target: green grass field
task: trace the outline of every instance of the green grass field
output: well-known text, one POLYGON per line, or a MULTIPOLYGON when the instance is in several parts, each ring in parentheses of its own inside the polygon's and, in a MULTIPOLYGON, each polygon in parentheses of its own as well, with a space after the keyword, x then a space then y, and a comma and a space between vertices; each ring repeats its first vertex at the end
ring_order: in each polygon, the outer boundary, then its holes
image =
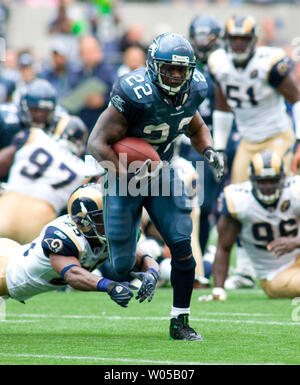
POLYGON ((169 320, 172 292, 170 288, 160 288, 156 292, 152 302, 139 304, 134 298, 130 303, 128 308, 124 309, 115 304, 105 293, 60 292, 46 293, 28 300, 25 305, 12 300, 6 301, 6 319, 0 323, 0 364, 5 365, 133 365, 189 365, 212 364, 300 364, 300 302, 288 300, 271 300, 259 289, 233 291, 229 293, 227 302, 197 302, 198 296, 209 292, 202 290, 194 290, 191 308, 191 326, 204 336, 205 340, 201 342, 171 341, 168 336, 169 320))

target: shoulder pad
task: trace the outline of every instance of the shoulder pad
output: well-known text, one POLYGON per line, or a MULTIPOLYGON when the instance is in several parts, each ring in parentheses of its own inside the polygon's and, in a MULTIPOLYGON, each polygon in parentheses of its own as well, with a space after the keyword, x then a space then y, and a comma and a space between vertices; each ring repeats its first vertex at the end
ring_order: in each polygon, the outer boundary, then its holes
POLYGON ((249 182, 246 182, 238 184, 230 184, 224 188, 224 202, 226 205, 226 210, 233 218, 238 219, 239 214, 247 210, 249 201, 249 194, 251 193, 251 189, 249 189, 249 182))
POLYGON ((81 237, 81 234, 75 225, 69 219, 68 215, 64 215, 51 222, 45 229, 43 238, 42 243, 42 247, 44 251, 47 256, 51 253, 67 256, 74 256, 80 258, 82 252, 82 248, 78 237, 81 237))
POLYGON ((265 46, 261 46, 256 48, 256 55, 258 59, 259 59, 263 58, 268 60, 270 64, 271 65, 280 60, 285 56, 286 56, 286 51, 285 53, 284 49, 277 47, 265 46))
POLYGON ((16 105, 12 103, 2 103, 0 107, 0 119, 2 123, 2 124, 9 125, 16 125, 20 124, 20 118, 18 109, 16 105))
POLYGON ((227 54, 225 50, 221 48, 219 48, 210 54, 208 60, 208 66, 211 74, 214 76, 218 69, 218 67, 223 65, 226 60, 227 62, 227 54))
POLYGON ((192 82, 191 83, 191 87, 192 91, 194 91, 199 92, 200 96, 204 99, 205 98, 207 94, 208 88, 207 82, 205 76, 197 69, 195 69, 193 76, 192 82))
POLYGON ((115 93, 121 92, 120 96, 126 100, 136 104, 136 103, 141 104, 151 103, 155 98, 157 91, 156 87, 150 80, 145 69, 138 69, 122 76, 115 84, 113 92, 115 93))
POLYGON ((287 56, 286 55, 280 58, 278 57, 273 65, 272 65, 268 74, 268 80, 270 85, 274 87, 278 87, 284 78, 286 78, 293 69, 294 68, 294 64, 291 59, 287 56))

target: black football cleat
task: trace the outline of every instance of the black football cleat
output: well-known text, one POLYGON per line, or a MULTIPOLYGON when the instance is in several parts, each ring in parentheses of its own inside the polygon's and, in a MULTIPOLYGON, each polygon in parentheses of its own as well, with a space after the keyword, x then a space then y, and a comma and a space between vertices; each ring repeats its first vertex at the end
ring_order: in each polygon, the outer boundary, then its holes
POLYGON ((201 336, 202 335, 197 334, 195 330, 189 326, 188 319, 188 314, 181 314, 176 318, 172 318, 170 322, 170 339, 175 340, 183 340, 194 341, 196 340, 201 341, 205 339, 201 336))

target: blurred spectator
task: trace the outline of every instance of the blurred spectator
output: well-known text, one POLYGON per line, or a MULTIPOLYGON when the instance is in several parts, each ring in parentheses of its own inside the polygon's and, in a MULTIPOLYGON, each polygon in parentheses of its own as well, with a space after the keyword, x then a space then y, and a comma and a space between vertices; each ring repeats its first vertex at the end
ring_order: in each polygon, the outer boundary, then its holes
POLYGON ((0 76, 0 103, 10 102, 12 99, 13 92, 14 92, 16 87, 16 83, 12 80, 6 78, 2 76, 0 76))
POLYGON ((132 46, 127 48, 124 52, 123 59, 123 63, 118 69, 118 73, 117 71, 118 76, 121 76, 127 73, 143 66, 145 66, 146 59, 146 55, 144 51, 144 50, 137 46, 132 46))
POLYGON ((75 73, 76 69, 75 65, 68 60, 68 50, 66 46, 63 41, 59 40, 54 40, 52 44, 52 58, 52 63, 50 63, 40 72, 38 76, 49 81, 55 89, 59 100, 71 89, 71 80, 75 73))
POLYGON ((33 55, 29 49, 24 49, 19 52, 18 57, 18 67, 20 74, 20 78, 13 96, 13 102, 17 104, 18 104, 22 93, 26 85, 30 83, 32 80, 36 78, 36 73, 35 60, 33 56, 33 55))
POLYGON ((49 27, 49 32, 52 34, 60 33, 64 34, 68 34, 72 33, 72 21, 70 17, 69 17, 67 13, 67 9, 69 4, 69 0, 59 0, 59 4, 58 6, 57 13, 52 21, 50 22, 49 27))
POLYGON ((8 1, 0 0, 0 37, 5 38, 6 38, 7 25, 10 13, 9 8, 9 3, 8 1))
POLYGON ((283 27, 283 22, 279 19, 275 19, 275 18, 271 16, 266 16, 262 21, 260 25, 260 27, 259 40, 258 45, 263 46, 276 46, 280 47, 284 45, 285 43, 282 39, 282 35, 279 30, 283 27))
POLYGON ((104 62, 104 53, 99 43, 95 37, 91 36, 86 36, 80 39, 80 56, 82 64, 80 69, 72 78, 71 86, 74 91, 73 95, 77 95, 80 94, 83 99, 81 107, 79 111, 72 111, 80 116, 90 130, 92 129, 101 112, 104 110, 107 105, 109 100, 109 96, 113 83, 117 76, 115 67, 109 64, 104 62))
POLYGON ((20 72, 18 68, 18 53, 16 49, 8 48, 7 47, 5 54, 5 60, 3 63, 3 67, 1 71, 1 75, 5 78, 11 80, 15 83, 19 82, 21 77, 20 72))
POLYGON ((138 46, 144 50, 146 53, 147 49, 143 42, 144 29, 142 24, 136 23, 137 24, 132 24, 123 35, 121 38, 120 44, 120 48, 123 53, 128 47, 133 46, 138 46))
POLYGON ((122 62, 122 55, 120 52, 120 37, 121 31, 119 30, 120 26, 120 15, 117 0, 92 0, 88 6, 88 19, 91 32, 99 41, 105 54, 105 61, 114 64, 120 65, 122 62))

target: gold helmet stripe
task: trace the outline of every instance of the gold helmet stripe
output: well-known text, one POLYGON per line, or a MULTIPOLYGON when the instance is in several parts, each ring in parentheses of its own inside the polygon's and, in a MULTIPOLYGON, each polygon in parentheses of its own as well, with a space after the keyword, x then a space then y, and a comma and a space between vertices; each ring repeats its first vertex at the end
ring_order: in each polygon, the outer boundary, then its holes
POLYGON ((276 172, 276 174, 280 174, 281 164, 281 159, 279 155, 277 153, 273 152, 272 154, 271 161, 271 168, 274 168, 276 172))
POLYGON ((233 17, 230 17, 226 23, 226 30, 228 34, 232 33, 234 28, 235 24, 233 17))
POLYGON ((261 171, 264 167, 264 163, 263 158, 261 155, 261 153, 256 153, 252 159, 252 163, 254 168, 254 174, 259 176, 260 174, 261 176, 261 171))
POLYGON ((254 18, 250 16, 248 16, 243 22, 243 28, 246 34, 250 34, 252 29, 253 29, 256 23, 255 22, 254 18))

